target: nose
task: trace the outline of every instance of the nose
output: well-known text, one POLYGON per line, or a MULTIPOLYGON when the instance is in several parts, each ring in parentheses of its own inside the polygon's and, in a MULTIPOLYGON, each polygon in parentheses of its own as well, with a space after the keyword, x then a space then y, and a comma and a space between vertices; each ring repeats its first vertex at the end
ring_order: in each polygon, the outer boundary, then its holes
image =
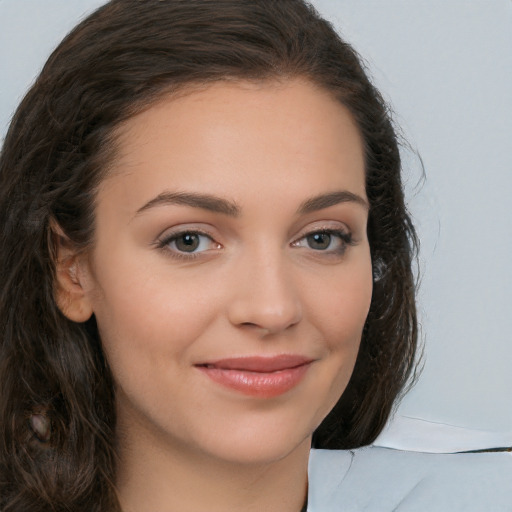
POLYGON ((272 255, 262 250, 262 255, 244 259, 238 265, 238 269, 231 277, 235 277, 232 297, 228 306, 228 317, 232 325, 253 330, 262 336, 280 333, 299 323, 302 318, 302 304, 297 288, 293 281, 289 264, 277 255, 272 255))

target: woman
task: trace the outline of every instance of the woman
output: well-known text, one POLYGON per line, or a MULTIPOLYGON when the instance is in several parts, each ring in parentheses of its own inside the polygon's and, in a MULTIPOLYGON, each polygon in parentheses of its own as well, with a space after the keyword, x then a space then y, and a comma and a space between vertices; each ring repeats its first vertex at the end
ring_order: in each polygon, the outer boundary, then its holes
POLYGON ((411 261, 416 238, 403 201, 397 141, 385 103, 366 76, 355 53, 311 7, 298 0, 146 0, 113 0, 86 19, 58 46, 17 111, 5 141, 0 162, 1 281, 1 461, 0 506, 3 511, 50 510, 260 510, 299 511, 307 506, 309 448, 348 449, 372 443, 383 427, 412 370, 416 346, 416 321, 411 261))

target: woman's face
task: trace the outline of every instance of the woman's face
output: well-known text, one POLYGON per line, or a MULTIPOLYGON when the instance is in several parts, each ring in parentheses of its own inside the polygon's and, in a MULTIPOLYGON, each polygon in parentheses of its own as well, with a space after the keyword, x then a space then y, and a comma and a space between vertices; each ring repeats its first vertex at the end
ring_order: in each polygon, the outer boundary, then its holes
POLYGON ((102 183, 97 198, 95 245, 79 271, 85 299, 96 317, 101 338, 116 384, 119 427, 128 439, 229 461, 258 462, 277 460, 303 446, 342 394, 352 373, 372 295, 370 251, 366 233, 367 217, 363 153, 359 134, 348 111, 326 93, 303 80, 280 83, 220 83, 176 97, 169 97, 124 123, 120 130, 119 150, 112 173, 102 183))

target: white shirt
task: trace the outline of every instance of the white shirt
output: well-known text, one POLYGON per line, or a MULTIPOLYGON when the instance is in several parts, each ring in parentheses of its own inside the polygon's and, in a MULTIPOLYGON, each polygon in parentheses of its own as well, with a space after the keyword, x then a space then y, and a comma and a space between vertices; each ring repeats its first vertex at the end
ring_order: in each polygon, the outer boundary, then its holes
POLYGON ((336 450, 311 450, 309 465, 309 477, 308 512, 512 512, 512 452, 485 453, 436 454, 406 451, 377 447, 365 447, 355 450, 346 451, 336 450))

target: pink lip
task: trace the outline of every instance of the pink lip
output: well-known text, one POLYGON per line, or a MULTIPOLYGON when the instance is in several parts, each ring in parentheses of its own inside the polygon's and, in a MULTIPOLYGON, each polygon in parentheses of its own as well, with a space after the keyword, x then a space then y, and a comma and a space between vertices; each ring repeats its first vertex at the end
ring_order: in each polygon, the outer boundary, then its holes
POLYGON ((281 395, 295 387, 302 379, 312 363, 313 359, 295 355, 280 355, 273 357, 267 357, 255 356, 223 359, 196 365, 196 367, 216 383, 254 397, 269 398, 281 395))

